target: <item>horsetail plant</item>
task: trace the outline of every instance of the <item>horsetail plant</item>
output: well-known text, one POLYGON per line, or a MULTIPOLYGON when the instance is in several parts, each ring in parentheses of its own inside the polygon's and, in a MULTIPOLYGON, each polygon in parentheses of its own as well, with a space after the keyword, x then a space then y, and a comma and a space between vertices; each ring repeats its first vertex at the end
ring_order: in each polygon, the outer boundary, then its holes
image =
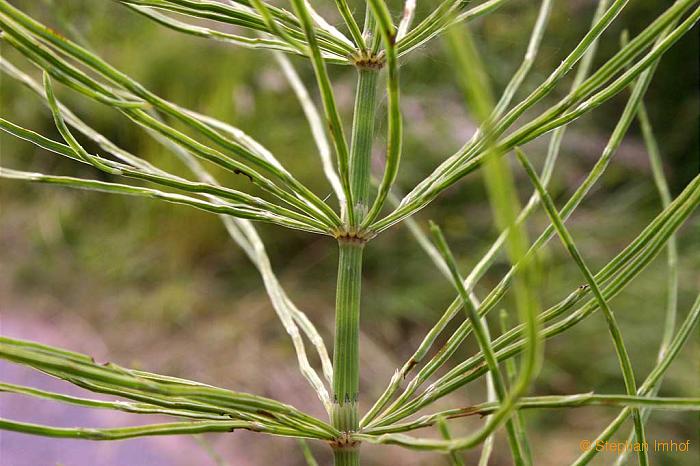
MULTIPOLYGON (((661 166, 660 153, 643 100, 660 59, 700 18, 699 0, 676 0, 602 65, 594 66, 598 40, 626 9, 630 0, 601 0, 587 32, 554 70, 520 101, 513 105, 543 43, 554 1, 542 0, 522 62, 498 100, 493 97, 488 73, 467 24, 508 4, 508 0, 469 1, 443 0, 421 19, 414 0, 406 0, 401 13, 391 11, 384 0, 367 0, 362 22, 345 0, 334 2, 342 27, 333 26, 307 0, 291 0, 288 9, 260 0, 115 0, 165 28, 234 46, 270 50, 300 103, 319 152, 322 170, 334 193, 335 203, 327 202, 298 180, 268 149, 236 127, 188 109, 154 93, 83 46, 44 25, 5 0, 0 0, 0 38, 43 73, 42 81, 0 56, 1 73, 29 88, 48 109, 63 141, 53 140, 0 116, 0 129, 47 151, 106 173, 105 181, 0 168, 2 178, 163 200, 218 214, 229 234, 258 269, 272 305, 296 351, 299 369, 327 411, 328 419, 319 419, 280 401, 177 378, 96 362, 89 356, 29 341, 0 337, 0 356, 9 362, 25 365, 94 392, 119 396, 119 402, 88 399, 1 382, 0 391, 91 408, 170 416, 174 422, 113 429, 60 428, 1 419, 1 429, 53 437, 112 440, 153 435, 176 435, 245 430, 299 439, 307 463, 317 464, 306 441, 327 442, 338 466, 359 465, 362 443, 390 444, 445 453, 452 464, 464 464, 460 452, 483 445, 480 464, 488 465, 494 433, 504 426, 514 465, 532 465, 531 447, 520 411, 602 405, 620 407, 620 414, 597 439, 607 441, 630 415, 634 419, 633 437, 644 442, 648 410, 700 410, 700 398, 658 397, 660 381, 700 319, 700 295, 677 330, 677 274, 676 233, 700 203, 700 175, 672 200, 661 166), (359 411, 361 282, 365 249, 388 228, 403 221, 458 295, 365 413, 359 411), (401 197, 395 187, 402 159, 409 161, 416 155, 403 153, 400 68, 418 48, 442 36, 468 107, 479 127, 474 136, 401 197), (565 223, 606 170, 635 118, 639 118, 663 208, 639 235, 597 272, 590 268, 565 223), (325 236, 337 242, 339 252, 332 360, 316 325, 293 303, 276 276, 254 222, 263 222, 325 236), (543 359, 545 341, 573 327, 599 309, 604 315, 619 362, 626 392, 615 394, 583 393, 541 397, 530 393, 543 359), (481 167, 499 236, 465 278, 437 224, 431 226, 434 244, 412 216, 481 167), (630 361, 627 346, 610 303, 666 247, 668 251, 668 306, 662 344, 655 366, 640 386, 630 361), (564 205, 558 209, 548 190, 567 126, 629 88, 632 92, 598 161, 564 205), (77 116, 59 97, 68 89, 117 111, 138 126, 191 171, 191 179, 175 175, 118 146, 77 116), (548 309, 540 301, 537 254, 557 234, 586 282, 548 309), (328 70, 332 65, 355 67, 357 74, 351 132, 347 135, 328 70), (440 399, 483 376, 489 388, 485 403, 420 414, 440 399), (510 269, 482 300, 473 291, 502 248, 506 250, 510 269), (386 97, 386 146, 382 173, 373 178, 372 157, 379 104, 386 97), (535 190, 521 208, 507 156, 515 152, 535 190), (542 173, 538 175, 520 146, 550 134, 542 173), (433 378, 473 331, 480 351, 433 378), (529 216, 541 204, 550 224, 532 243, 524 227, 529 216), (450 433, 450 424, 472 415, 484 416, 483 427, 463 437, 450 433), (317 89, 306 89, 289 56, 310 61, 317 89), (213 165, 239 176, 248 190, 221 185, 208 170, 213 165), (555 104, 542 109, 535 106, 562 85, 573 74, 571 86, 555 104), (520 321, 513 326, 501 300, 512 287, 520 321), (492 336, 484 318, 497 307, 502 313, 500 334, 492 336), (419 437, 405 433, 435 426, 440 437, 419 437), (92 153, 80 144, 77 134, 94 143, 101 153, 92 153), (320 373, 307 356, 307 341, 320 360, 320 373)), ((585 451, 573 464, 588 464, 598 451, 585 451)), ((646 466, 649 457, 641 450, 636 461, 646 466)))

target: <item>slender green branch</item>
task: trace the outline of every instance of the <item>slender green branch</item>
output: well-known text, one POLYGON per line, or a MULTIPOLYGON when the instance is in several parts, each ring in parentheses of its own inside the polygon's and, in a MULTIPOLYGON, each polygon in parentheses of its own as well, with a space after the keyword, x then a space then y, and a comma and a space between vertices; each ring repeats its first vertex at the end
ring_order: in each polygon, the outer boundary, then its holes
MULTIPOLYGON (((540 347, 538 331, 538 301, 533 292, 535 271, 530 261, 524 261, 522 280, 516 281, 516 300, 521 317, 526 324, 528 331, 527 339, 528 343, 526 355, 518 379, 499 410, 491 416, 480 430, 466 437, 451 441, 452 449, 457 450, 470 448, 486 439, 511 413, 517 401, 525 392, 538 370, 540 355, 540 347)), ((515 264, 525 257, 527 249, 527 239, 521 229, 514 229, 516 217, 513 205, 517 203, 514 193, 513 181, 507 176, 510 170, 502 166, 499 158, 493 156, 486 166, 486 180, 493 211, 499 228, 511 228, 508 244, 511 261, 515 264)), ((465 87, 465 94, 477 118, 482 120, 487 118, 493 107, 490 90, 484 77, 485 72, 475 48, 469 40, 469 36, 459 37, 456 29, 452 28, 448 36, 453 54, 458 63, 461 75, 467 78, 469 82, 465 87)), ((520 452, 513 450, 513 456, 516 461, 523 461, 520 452)), ((511 435, 512 440, 516 440, 515 436, 511 435)), ((459 284, 463 282, 458 278, 459 284)))
POLYGON ((108 193, 128 195, 156 199, 189 206, 213 213, 224 214, 242 218, 281 225, 290 228, 320 234, 328 234, 328 233, 306 224, 242 204, 228 204, 214 203, 196 198, 149 188, 73 177, 47 175, 40 173, 19 171, 0 167, 0 178, 61 185, 68 187, 108 193))
MULTIPOLYGON (((560 214, 564 219, 568 218, 602 175, 615 154, 635 115, 638 106, 649 84, 642 81, 638 81, 627 104, 600 157, 586 178, 577 189, 563 208, 560 214)), ((398 399, 396 405, 408 399, 428 377, 444 363, 469 333, 470 329, 466 321, 454 334, 445 347, 437 353, 436 357, 421 370, 407 387, 402 397, 398 399)), ((432 328, 410 360, 404 365, 401 371, 404 376, 423 359, 428 352, 433 342, 442 330, 459 310, 460 301, 459 297, 452 302, 436 325, 432 328)), ((513 267, 487 297, 479 313, 483 315, 492 309, 505 292, 515 271, 513 267)), ((533 254, 548 242, 555 230, 551 225, 541 234, 531 247, 529 254, 533 254)), ((402 377, 396 375, 392 380, 384 396, 385 401, 396 390, 402 377)), ((591 54, 582 63, 581 68, 589 67, 591 54)), ((587 69, 578 74, 575 79, 582 79, 587 69)), ((577 300, 573 295, 569 305, 574 305, 577 300)), ((550 150, 558 150, 559 141, 553 149, 550 145, 550 150)), ((488 254, 496 254, 493 246, 488 254)), ((468 279, 475 280, 475 276, 470 275, 468 279)), ((650 73, 645 81, 652 78, 650 73)), ((506 235, 502 232, 503 243, 506 235)), ((484 267, 477 266, 476 270, 484 267)), ((561 308, 568 309, 568 305, 561 308)))
MULTIPOLYGON (((279 198, 312 216, 317 216, 316 211, 251 168, 226 156, 220 152, 193 139, 167 125, 145 112, 139 110, 120 108, 127 116, 141 125, 175 142, 200 157, 215 163, 237 174, 247 176, 255 184, 279 198)), ((49 65, 40 61, 39 65, 48 71, 55 79, 60 80, 70 86, 70 81, 65 81, 65 73, 76 74, 75 70, 62 63, 58 64, 62 71, 58 72, 49 65)), ((37 58, 29 48, 22 46, 10 37, 4 38, 27 55, 37 60, 37 58)), ((77 72, 77 76, 83 75, 77 72)))
MULTIPOLYGON (((326 135, 325 128, 321 117, 307 89, 291 63, 284 55, 275 53, 275 57, 280 65, 284 74, 297 97, 307 120, 322 163, 324 173, 334 191, 341 209, 346 208, 347 204, 342 185, 333 165, 331 149, 326 135)), ((343 218, 346 215, 342 213, 343 218)))
POLYGON ((430 15, 423 20, 398 43, 399 54, 402 56, 422 46, 435 37, 445 31, 448 27, 461 22, 467 22, 490 13, 494 11, 509 0, 490 0, 476 6, 466 11, 462 11, 470 1, 454 0, 446 0, 433 10, 430 15))
MULTIPOLYGON (((676 238, 674 234, 668 239, 667 250, 667 298, 666 315, 664 323, 664 328, 658 353, 657 362, 662 360, 672 340, 676 323, 678 294, 678 258, 676 238)), ((651 169, 663 208, 667 208, 671 201, 670 191, 664 173, 659 147, 653 132, 645 106, 642 101, 637 116, 639 121, 648 155, 651 169)), ((626 451, 621 453, 616 461, 615 466, 621 466, 625 462, 627 455, 626 451)), ((643 409, 641 413, 642 419, 647 419, 652 412, 648 409, 643 409)), ((633 430, 628 436, 630 443, 635 441, 636 436, 633 430)), ((659 391, 660 383, 649 393, 652 397, 659 391)))
MULTIPOLYGON (((667 370, 682 348, 690 336, 693 330, 700 320, 700 295, 699 293, 686 318, 679 328, 678 332, 668 346, 667 351, 648 376, 638 390, 638 394, 648 399, 648 395, 652 393, 658 386, 667 370)), ((591 444, 595 446, 599 442, 604 442, 610 439, 622 425, 632 412, 630 408, 625 408, 606 428, 591 444)), ((596 449, 591 449, 582 453, 572 464, 572 466, 583 466, 589 463, 598 452, 596 449)))
POLYGON ((381 43, 382 45, 382 38, 376 18, 372 11, 371 3, 365 1, 365 19, 363 29, 363 37, 365 38, 365 42, 368 46, 368 50, 369 56, 374 56, 379 58, 381 43))
POLYGON ((480 131, 480 138, 473 141, 465 146, 439 166, 435 171, 406 196, 402 204, 406 204, 410 200, 424 195, 435 182, 440 180, 463 161, 474 155, 477 149, 483 149, 483 145, 489 138, 493 139, 502 133, 529 108, 548 94, 555 86, 586 53, 590 48, 594 47, 598 38, 625 6, 628 0, 617 0, 591 27, 579 44, 574 49, 544 82, 533 91, 530 95, 504 116, 494 114, 485 122, 484 127, 489 128, 489 135, 484 131, 480 131))
MULTIPOLYGON (((401 376, 394 376, 382 395, 363 418, 360 425, 365 425, 373 420, 385 406, 398 389, 400 380, 406 376, 423 358, 437 337, 458 312, 459 297, 452 304, 425 337, 417 350, 402 367, 399 372, 401 376)), ((551 7, 549 0, 544 0, 541 5, 537 20, 533 29, 524 59, 513 78, 506 88, 497 105, 497 109, 505 110, 513 96, 522 83, 532 65, 540 45, 551 7)), ((449 273, 439 253, 423 233, 413 218, 409 217, 403 220, 421 246, 431 258, 441 272, 449 277, 449 273)), ((467 289, 471 290, 480 276, 507 238, 508 231, 504 231, 499 236, 497 240, 467 277, 464 283, 467 289)), ((549 181, 558 153, 559 145, 552 139, 543 172, 543 180, 549 181)), ((595 46, 588 51, 577 73, 577 79, 586 74, 590 65, 592 56, 595 52, 595 46)), ((521 224, 524 220, 534 209, 537 196, 533 195, 525 208, 518 216, 517 223, 521 224)), ((396 208, 400 201, 389 198, 396 208)), ((599 4, 604 5, 606 0, 599 4)))
POLYGON ((166 114, 172 116, 217 144, 226 152, 242 158, 268 172, 305 200, 301 201, 246 165, 212 148, 208 147, 157 121, 145 112, 137 108, 121 107, 120 111, 139 124, 173 139, 198 155, 236 173, 247 175, 257 184, 289 203, 313 216, 320 215, 327 219, 330 225, 339 225, 340 221, 331 208, 295 179, 278 163, 271 162, 259 156, 236 141, 232 141, 177 106, 157 96, 89 51, 61 36, 11 6, 4 0, 0 0, 0 24, 6 34, 2 36, 40 67, 51 73, 54 78, 71 86, 80 92, 89 91, 86 95, 96 98, 91 90, 112 99, 121 97, 105 86, 65 62, 63 56, 79 61, 106 79, 121 86, 128 92, 144 100, 166 114), (55 54, 46 44, 61 51, 62 55, 55 54))
POLYGON ((298 50, 291 47, 286 42, 274 39, 247 37, 228 33, 196 25, 189 24, 158 12, 153 9, 132 4, 125 3, 126 7, 140 14, 165 27, 179 32, 195 36, 217 40, 226 43, 247 48, 258 49, 267 49, 280 51, 293 54, 302 54, 298 50))
MULTIPOLYGON (((516 93, 521 87, 523 82, 529 73, 537 56, 551 12, 553 0, 542 0, 536 21, 532 31, 524 57, 522 62, 513 75, 492 112, 491 117, 500 117, 507 109, 516 93)), ((592 52, 590 47, 585 53, 584 58, 592 52)), ((603 0, 602 4, 606 4, 606 0, 603 0)))
MULTIPOLYGON (((325 20, 325 18, 313 8, 309 0, 305 0, 306 2, 307 8, 313 20, 319 28, 319 38, 323 39, 326 34, 330 36, 337 41, 342 42, 344 46, 351 50, 355 50, 357 46, 354 42, 325 20)), ((344 58, 347 62, 347 57, 344 58)))
MULTIPOLYGON (((667 287, 667 311, 661 345, 659 351, 659 360, 663 357, 672 338, 675 326, 678 303, 678 255, 676 238, 674 234, 669 238, 667 249, 668 282, 667 287)), ((638 113, 638 118, 647 150, 653 176, 661 201, 662 208, 667 208, 671 202, 670 190, 664 172, 660 152, 644 103, 640 102, 638 113)))
POLYGON ((320 51, 310 15, 304 0, 292 0, 295 12, 299 17, 305 33, 308 45, 310 49, 312 62, 322 99, 328 126, 333 140, 337 158, 338 168, 348 207, 346 211, 350 225, 355 225, 356 221, 353 208, 354 202, 351 190, 349 167, 349 150, 342 126, 342 122, 337 108, 331 83, 327 72, 325 63, 320 51))
POLYGON ((346 0, 335 0, 335 4, 345 23, 356 46, 362 51, 366 51, 368 45, 366 45, 358 24, 349 8, 346 0))
POLYGON ((308 54, 303 43, 293 38, 277 24, 266 3, 260 0, 250 0, 250 2, 260 15, 268 29, 272 34, 281 38, 286 42, 290 44, 293 48, 298 50, 305 54, 308 54))
POLYGON ((238 429, 242 429, 277 435, 291 436, 293 431, 278 429, 273 429, 245 421, 222 421, 218 422, 210 421, 187 422, 149 425, 134 427, 103 429, 91 428, 60 428, 8 420, 0 418, 0 429, 7 430, 48 437, 71 438, 87 440, 117 440, 147 436, 195 434, 209 432, 232 432, 238 429))
POLYGON ((13 384, 3 383, 0 382, 0 392, 13 393, 39 398, 47 399, 63 403, 81 406, 91 408, 110 409, 132 413, 145 414, 156 414, 173 416, 182 418, 203 419, 221 421, 229 421, 230 417, 228 416, 191 411, 180 409, 169 409, 146 403, 139 403, 119 401, 107 401, 90 399, 66 395, 13 384))
MULTIPOLYGON (((254 31, 272 34, 280 38, 279 31, 293 41, 301 42, 305 37, 298 20, 290 12, 267 3, 265 5, 276 25, 273 29, 269 28, 264 18, 253 9, 250 1, 238 2, 237 8, 224 3, 200 0, 116 0, 127 6, 162 10, 188 18, 195 18, 215 21, 221 24, 239 26, 254 31)), ((348 64, 347 55, 353 52, 354 48, 352 43, 336 31, 328 30, 322 24, 318 31, 320 46, 328 57, 339 63, 348 64)))
MULTIPOLYGON (((449 429, 448 425, 444 417, 438 417, 437 422, 438 428, 443 439, 448 440, 452 439, 449 429)), ((458 452, 453 451, 449 451, 447 454, 450 461, 451 466, 466 466, 462 458, 458 452)))
MULTIPOLYGON (((609 282, 604 291, 606 299, 610 299, 620 292, 661 250, 670 236, 677 230, 700 203, 700 175, 691 182, 669 207, 660 214, 619 254, 604 267, 595 277, 598 282, 609 282)), ((423 394, 409 403, 403 402, 398 410, 370 424, 371 426, 388 424, 404 418, 416 412, 420 409, 482 375, 486 372, 481 355, 477 355, 458 365, 427 388, 423 394)), ((542 333, 545 338, 550 338, 570 328, 591 314, 597 307, 597 303, 594 299, 563 320, 545 328, 542 333)), ((519 354, 525 344, 525 340, 514 341, 513 339, 521 336, 524 328, 522 324, 493 342, 500 360, 519 354)), ((580 287, 562 302, 543 313, 543 322, 555 318, 573 306, 588 289, 580 287)), ((481 311, 486 312, 498 302, 505 289, 497 287, 494 291, 495 298, 487 298, 484 302, 481 311)), ((509 279, 500 282, 505 285, 511 280, 509 279)), ((447 352, 442 349, 441 354, 447 352)))
POLYGON ((678 40, 695 25, 700 18, 700 7, 661 41, 653 49, 626 72, 606 87, 588 98, 574 109, 543 123, 544 118, 539 118, 519 130, 504 140, 500 145, 501 149, 512 148, 519 144, 531 141, 540 135, 578 118, 582 115, 598 107, 622 91, 639 76, 656 63, 660 57, 664 53, 678 40))
MULTIPOLYGON (((580 270, 591 289, 606 320, 609 330, 621 368, 627 394, 633 396, 637 391, 634 373, 628 352, 625 346, 622 334, 616 319, 604 296, 600 287, 575 244, 572 236, 564 224, 549 194, 540 181, 534 169, 522 151, 516 148, 516 155, 539 194, 544 208, 547 213, 563 244, 580 270)), ((635 428, 635 433, 640 442, 646 442, 644 427, 639 410, 634 409, 633 412, 635 428)), ((642 449, 638 453, 640 465, 648 465, 648 456, 646 450, 642 449)))
MULTIPOLYGON (((700 398, 665 398, 631 395, 602 395, 590 393, 572 395, 524 397, 519 400, 516 407, 519 411, 533 409, 574 408, 589 406, 602 406, 643 407, 656 410, 663 410, 700 411, 700 398)), ((471 416, 485 416, 499 410, 500 404, 496 402, 488 402, 472 406, 447 410, 423 416, 408 422, 367 429, 363 434, 376 436, 391 433, 407 432, 439 424, 441 419, 456 419, 471 416)))
MULTIPOLYGON (((135 168, 98 156, 88 153, 74 138, 63 122, 63 131, 71 140, 72 146, 62 145, 39 134, 21 127, 0 117, 0 130, 24 140, 28 141, 53 153, 84 163, 92 165, 108 173, 137 179, 144 180, 190 193, 211 195, 215 201, 224 206, 244 207, 253 212, 265 213, 270 217, 270 221, 283 225, 285 221, 291 221, 294 225, 305 224, 318 232, 326 232, 327 226, 311 218, 251 195, 232 189, 219 186, 205 182, 193 182, 167 173, 145 164, 137 164, 140 168, 135 168)), ((120 155, 128 155, 129 162, 133 164, 137 158, 123 151, 119 151, 120 155)), ((62 116, 58 112, 57 116, 62 123, 62 116)))
MULTIPOLYGON (((318 351, 327 381, 332 380, 332 366, 324 343, 318 332, 302 311, 297 308, 285 294, 273 272, 263 244, 253 226, 245 221, 222 215, 221 217, 228 230, 258 268, 261 274, 273 305, 292 340, 299 357, 300 369, 319 395, 320 399, 329 407, 329 398, 323 384, 313 370, 307 360, 303 344, 296 326, 290 319, 295 320, 318 351)), ((154 134, 154 138, 183 159, 184 163, 199 177, 202 183, 191 183, 172 176, 113 144, 113 143, 79 119, 65 106, 58 102, 58 107, 69 123, 112 155, 140 169, 136 171, 118 165, 124 175, 144 179, 190 191, 216 194, 227 199, 231 199, 279 213, 286 210, 262 200, 221 186, 196 160, 191 154, 161 138, 154 134)), ((59 144, 0 118, 0 128, 20 138, 25 139, 49 150, 71 158, 78 158, 71 152, 69 147, 59 144)), ((4 60, 0 60, 2 70, 28 87, 38 95, 42 95, 43 89, 29 77, 4 60)), ((217 121, 217 124, 230 133, 245 140, 245 135, 238 130, 217 121)), ((266 150, 251 143, 251 146, 264 155, 266 150)), ((292 218, 298 218, 296 213, 287 210, 292 218)), ((220 199, 211 196, 212 201, 221 203, 220 199)), ((104 164, 113 162, 99 158, 104 164)))
POLYGON ((88 163, 93 165, 99 169, 108 173, 116 175, 121 174, 121 171, 100 162, 97 158, 93 157, 86 151, 83 148, 73 136, 65 123, 58 107, 50 77, 47 72, 43 72, 43 80, 47 99, 58 131, 74 152, 83 160, 88 163))
MULTIPOLYGON (((641 53, 663 33, 665 29, 695 4, 697 0, 678 0, 623 49, 558 104, 552 107, 539 117, 514 132, 496 145, 496 152, 502 156, 511 149, 575 119, 605 102, 621 91, 649 67, 694 25, 700 15, 700 11, 696 10, 651 50, 628 71, 594 95, 595 90, 603 85, 623 67, 641 53), (585 100, 583 104, 561 116, 567 109, 585 100)), ((550 92, 555 85, 581 57, 619 12, 623 5, 618 1, 613 4, 591 30, 585 39, 563 63, 551 76, 526 99, 512 110, 495 125, 492 130, 479 141, 460 151, 450 158, 450 163, 442 165, 404 198, 400 207, 387 217, 371 226, 377 231, 382 231, 428 204, 441 192, 475 169, 482 163, 485 156, 484 148, 488 140, 501 134, 528 108, 550 92)))
MULTIPOLYGON (((526 423, 522 412, 519 408, 514 417, 518 421, 515 423, 516 433, 520 443, 523 447, 524 452, 523 453, 528 464, 533 464, 532 453, 526 430, 526 423)), ((505 371, 507 383, 510 385, 514 384, 517 379, 517 370, 514 358, 510 358, 505 361, 505 371)), ((508 328, 508 314, 505 309, 501 309, 499 320, 501 324, 501 334, 506 333, 508 328)))
MULTIPOLYGON (((499 405, 491 403, 486 403, 477 406, 445 411, 431 415, 425 416, 414 422, 401 425, 373 430, 374 434, 364 433, 353 435, 358 440, 379 444, 391 444, 398 445, 413 449, 449 452, 462 448, 459 439, 442 440, 418 438, 394 432, 411 431, 438 423, 440 419, 489 414, 501 409, 499 405)), ((652 409, 694 411, 700 411, 700 398, 652 398, 644 396, 584 394, 580 395, 521 398, 518 409, 569 408, 592 405, 609 406, 624 406, 627 414, 632 410, 642 406, 652 409)), ((605 441, 599 438, 595 441, 605 441)))
MULTIPOLYGON (((432 224, 431 229, 436 245, 449 269, 453 285, 458 291, 466 317, 473 329, 480 348, 485 357, 487 366, 491 374, 498 402, 503 403, 507 397, 505 380, 499 368, 498 364, 485 323, 481 320, 477 308, 473 305, 468 292, 464 286, 462 277, 459 272, 453 255, 440 229, 436 224, 432 224)), ((513 454, 515 465, 521 465, 525 464, 524 448, 517 433, 516 422, 512 419, 507 419, 506 424, 509 445, 513 454)))
POLYGON ((379 186, 377 196, 362 224, 363 228, 367 228, 379 215, 398 173, 402 149, 403 127, 400 107, 399 70, 395 44, 396 36, 396 30, 384 0, 369 0, 368 3, 374 16, 385 47, 384 51, 388 70, 387 75, 388 114, 386 159, 384 174, 379 186))
POLYGON ((133 371, 110 363, 103 365, 95 363, 90 357, 31 342, 0 337, 0 358, 20 364, 24 364, 80 386, 88 387, 92 391, 101 391, 149 403, 159 404, 159 399, 165 396, 166 406, 191 410, 227 414, 248 413, 272 421, 271 425, 282 423, 308 436, 329 439, 334 438, 339 433, 333 427, 288 405, 259 396, 226 390, 185 380, 133 371))
POLYGON ((303 455, 306 462, 307 466, 319 466, 307 442, 303 438, 298 440, 303 455))

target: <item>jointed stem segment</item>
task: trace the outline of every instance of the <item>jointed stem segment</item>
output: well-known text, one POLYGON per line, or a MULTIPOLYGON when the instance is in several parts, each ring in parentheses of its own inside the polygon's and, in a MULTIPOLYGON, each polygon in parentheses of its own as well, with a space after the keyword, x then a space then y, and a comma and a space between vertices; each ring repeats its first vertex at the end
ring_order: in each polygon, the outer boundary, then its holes
POLYGON ((378 69, 358 67, 358 81, 354 112, 353 130, 351 144, 350 167, 350 179, 354 202, 355 216, 358 220, 363 219, 369 208, 370 182, 372 146, 375 122, 378 69))
POLYGON ((358 426, 357 405, 359 389, 359 331, 362 259, 364 246, 362 242, 340 239, 339 244, 339 260, 337 286, 334 355, 333 403, 332 418, 332 424, 343 433, 357 430, 358 426))
POLYGON ((360 464, 359 450, 357 446, 353 447, 341 448, 336 448, 333 450, 334 456, 334 466, 359 466, 360 464))
MULTIPOLYGON (((346 436, 358 430, 359 362, 359 334, 362 260, 364 243, 359 241, 339 239, 339 261, 337 285, 334 355, 333 402, 331 417, 332 425, 346 436)), ((340 441, 333 446, 336 465, 359 465, 359 456, 358 445, 340 441)))

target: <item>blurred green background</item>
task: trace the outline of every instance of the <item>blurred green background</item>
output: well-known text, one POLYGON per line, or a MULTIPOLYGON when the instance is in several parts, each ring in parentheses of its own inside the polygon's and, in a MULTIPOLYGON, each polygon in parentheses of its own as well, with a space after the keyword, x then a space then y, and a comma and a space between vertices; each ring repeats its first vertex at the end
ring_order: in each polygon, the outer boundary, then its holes
MULTIPOLYGON (((295 356, 265 294, 257 272, 229 238, 216 217, 187 208, 129 198, 3 181, 0 187, 0 287, 4 333, 51 342, 82 351, 95 351, 120 363, 276 397, 321 415, 321 407, 296 371, 295 356)), ((67 35, 72 35, 156 93, 182 105, 236 125, 260 141, 322 198, 330 193, 301 110, 270 53, 245 50, 165 30, 112 1, 13 0, 14 4, 67 35)), ((367 247, 362 320, 362 405, 369 405, 453 298, 452 286, 439 275, 404 227, 398 225, 367 247)), ((474 128, 439 40, 402 59, 402 98, 406 132, 399 186, 405 192, 469 138, 474 128)), ((635 123, 607 172, 568 224, 594 270, 602 266, 631 240, 661 209, 638 128, 635 123)), ((646 98, 674 196, 698 173, 698 40, 696 28, 665 55, 646 98)), ((334 241, 270 226, 259 226, 274 267, 292 297, 318 325, 328 345, 332 342, 336 257, 334 241)), ((532 393, 623 392, 618 366, 602 316, 597 314, 566 333, 547 342, 545 365, 532 393)), ((496 236, 479 173, 469 176, 416 216, 423 225, 430 218, 441 224, 465 272, 476 263, 496 236)), ((611 304, 619 317, 639 381, 653 365, 660 339, 666 296, 666 268, 663 254, 611 304)), ((497 90, 502 90, 524 53, 538 2, 516 0, 472 27, 497 90)), ((595 436, 616 414, 608 408, 583 409, 525 414, 538 465, 566 464, 578 455, 578 441, 595 436)), ((565 201, 597 159, 626 101, 626 93, 575 123, 567 134, 551 188, 559 204, 565 201)), ((576 43, 589 25, 595 0, 557 2, 537 61, 518 98, 544 79, 576 43)), ((76 113, 116 143, 165 168, 185 173, 174 158, 119 114, 60 88, 59 95, 76 113)), ((304 464, 294 442, 239 434, 210 438, 231 464, 304 464)), ((1 134, 1 166, 59 174, 103 178, 109 177, 1 134)), ((699 456, 698 415, 657 412, 650 418, 649 439, 691 440, 691 454, 651 455, 657 465, 693 465, 699 456)), ((49 113, 31 93, 2 75, 0 101, 2 116, 58 140, 49 113)), ((700 287, 700 216, 694 215, 679 233, 680 263, 679 309, 682 319, 700 287)), ((542 302, 551 306, 583 281, 555 239, 543 252, 542 302)), ((670 370, 660 394, 668 396, 700 396, 699 341, 694 338, 670 370)), ((665 7, 665 2, 632 2, 602 39, 598 65, 617 50, 622 29, 636 34, 665 7)), ((437 455, 374 447, 364 450, 365 464, 447 464, 437 455)), ((350 124, 355 75, 348 66, 330 69, 344 118, 350 124)), ((31 438, 51 464, 64 463, 67 445, 84 455, 94 454, 88 444, 31 438)), ((485 393, 482 380, 454 394, 445 406, 482 401, 485 393)), ((502 256, 476 288, 481 298, 500 280, 508 265, 502 256)), ((207 464, 196 441, 177 444, 181 464, 207 464)), ((2 56, 38 77, 30 65, 3 43, 2 56)), ((543 158, 547 137, 525 148, 538 164, 543 158)), ((527 224, 533 236, 546 226, 546 217, 538 211, 527 224)), ((312 69, 302 59, 292 59, 307 83, 313 83, 312 69)), ((180 464, 172 457, 167 461, 157 455, 132 464, 180 464)), ((532 190, 520 170, 516 171, 523 201, 532 190)), ((510 464, 506 450, 498 447, 492 464, 510 464)), ((455 356, 462 359, 476 350, 472 340, 455 356)), ((454 432, 468 432, 479 421, 463 421, 454 432)), ((381 169, 382 135, 376 141, 377 170, 381 169)), ((314 2, 333 20, 332 3, 314 2)), ((551 102, 567 90, 568 80, 547 99, 551 102)), ((328 458, 325 447, 312 445, 322 462, 328 458)), ((98 448, 127 448, 131 441, 98 448)), ((602 456, 599 464, 610 464, 614 457, 602 456)), ((378 130, 386 129, 381 108, 378 130)), ((234 185, 239 181, 221 174, 222 179, 234 185)), ((424 13, 433 5, 418 2, 424 13)), ((503 306, 513 309, 509 296, 503 306)))

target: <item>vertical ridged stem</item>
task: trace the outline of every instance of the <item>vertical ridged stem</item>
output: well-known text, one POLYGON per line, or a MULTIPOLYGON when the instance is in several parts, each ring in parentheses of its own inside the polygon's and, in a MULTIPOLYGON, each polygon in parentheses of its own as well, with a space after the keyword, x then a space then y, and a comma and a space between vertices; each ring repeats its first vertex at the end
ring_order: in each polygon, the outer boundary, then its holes
POLYGON ((364 241, 355 236, 357 226, 368 211, 371 167, 371 154, 375 119, 378 70, 358 67, 358 80, 352 131, 350 162, 350 178, 355 224, 351 224, 347 236, 339 238, 339 262, 337 282, 335 329, 333 391, 334 396, 331 417, 332 425, 345 435, 333 446, 335 466, 359 466, 359 444, 353 443, 346 434, 359 430, 358 408, 359 384, 359 336, 362 260, 364 241))
POLYGON ((332 414, 333 426, 342 432, 356 431, 358 427, 357 408, 357 401, 359 389, 359 332, 360 310, 362 256, 364 244, 357 241, 340 239, 339 244, 339 263, 337 284, 334 359, 334 376, 333 380, 334 402, 332 414))
MULTIPOLYGON (((339 263, 337 283, 334 356, 334 370, 333 387, 334 397, 331 418, 333 426, 343 433, 355 432, 358 428, 359 358, 359 334, 362 258, 364 243, 354 240, 339 239, 339 263)), ((359 465, 359 445, 349 443, 345 436, 333 447, 336 466, 359 465)))
POLYGON ((350 179, 354 202, 355 218, 359 224, 368 211, 371 164, 371 156, 375 121, 378 69, 359 68, 354 113, 351 144, 350 167, 350 179))
POLYGON ((360 466, 359 457, 359 452, 357 448, 343 448, 339 449, 334 449, 334 466, 360 466))

